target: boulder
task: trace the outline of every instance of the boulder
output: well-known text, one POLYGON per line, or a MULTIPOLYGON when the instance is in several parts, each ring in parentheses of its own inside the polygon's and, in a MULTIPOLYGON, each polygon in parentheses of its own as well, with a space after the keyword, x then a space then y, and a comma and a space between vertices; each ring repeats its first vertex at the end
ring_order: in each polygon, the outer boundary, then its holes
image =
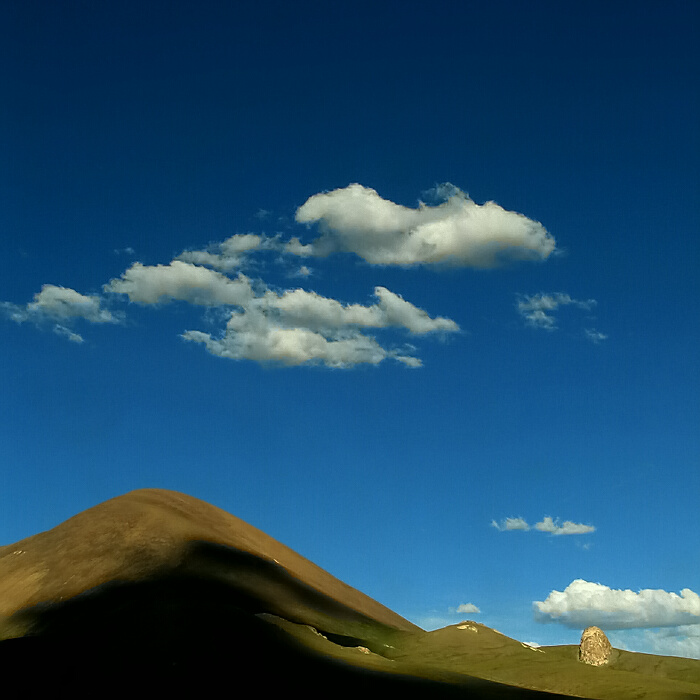
POLYGON ((610 658, 612 651, 612 647, 605 633, 598 626, 590 626, 583 631, 579 647, 579 661, 594 666, 601 666, 607 664, 610 658))

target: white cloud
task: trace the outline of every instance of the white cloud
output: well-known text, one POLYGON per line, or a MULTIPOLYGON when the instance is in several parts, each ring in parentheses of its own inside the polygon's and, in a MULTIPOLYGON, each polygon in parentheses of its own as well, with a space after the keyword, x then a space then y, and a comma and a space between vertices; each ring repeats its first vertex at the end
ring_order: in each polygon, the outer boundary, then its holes
MULTIPOLYGON (((180 260, 175 260, 167 265, 145 266, 136 262, 118 278, 105 285, 105 291, 127 295, 132 302, 154 304, 175 299, 206 306, 234 306, 239 308, 231 314, 224 333, 220 339, 199 331, 186 331, 182 337, 187 340, 202 343, 212 354, 232 359, 245 359, 294 365, 319 362, 334 367, 345 367, 363 363, 376 364, 390 357, 411 367, 421 366, 420 360, 403 352, 386 349, 374 339, 357 330, 362 327, 380 328, 402 327, 414 334, 437 332, 452 332, 460 330, 454 321, 444 318, 432 318, 425 312, 383 287, 375 288, 376 304, 367 306, 357 304, 343 305, 338 301, 302 289, 288 290, 279 294, 260 283, 255 290, 249 279, 241 274, 233 280, 221 272, 180 260)), ((249 238, 235 237, 235 249, 243 249, 255 243, 249 238)))
MULTIPOLYGON (((555 535, 563 535, 586 534, 594 532, 595 526, 581 524, 570 521, 565 521, 560 525, 558 519, 554 520, 551 516, 545 516, 542 521, 535 524, 534 527, 537 531, 549 533, 555 535)), ((510 517, 504 519, 499 522, 495 520, 491 520, 491 526, 500 531, 520 530, 527 531, 531 529, 526 520, 521 517, 510 517)))
MULTIPOLYGON (((565 293, 558 292, 551 294, 538 294, 531 296, 523 296, 519 298, 516 306, 519 313, 525 320, 527 324, 533 327, 551 330, 556 329, 556 320, 551 312, 555 311, 561 306, 572 305, 585 310, 591 309, 597 302, 592 299, 583 301, 574 299, 565 293)), ((606 338, 601 333, 602 339, 606 338)))
POLYGON ((19 321, 30 320, 40 317, 61 320, 81 318, 94 323, 114 323, 118 321, 108 310, 101 308, 101 299, 97 296, 84 296, 73 289, 47 284, 42 286, 41 291, 34 296, 34 301, 23 307, 16 307, 17 313, 13 318, 19 321))
POLYGON ((102 307, 102 299, 98 296, 81 294, 73 289, 49 284, 44 284, 40 292, 34 295, 33 301, 25 305, 19 305, 8 302, 0 302, 0 311, 18 323, 28 322, 40 326, 52 323, 54 332, 72 342, 79 343, 84 342, 84 338, 69 327, 76 321, 82 320, 94 323, 119 323, 120 319, 108 310, 102 307))
POLYGON ((296 237, 287 244, 286 251, 293 254, 324 256, 338 252, 353 252, 371 264, 390 265, 434 264, 441 263, 474 267, 493 267, 506 260, 544 260, 555 250, 555 240, 541 224, 515 212, 505 210, 493 201, 478 205, 456 187, 444 185, 441 193, 447 200, 436 206, 428 206, 422 203, 415 210, 381 198, 376 191, 358 184, 352 184, 347 187, 312 196, 297 210, 296 219, 299 223, 318 223, 322 236, 309 245, 302 245, 296 237))
POLYGON ((587 534, 595 531, 595 527, 593 526, 576 523, 569 521, 564 521, 560 526, 557 518, 556 522, 549 516, 545 516, 541 522, 536 523, 534 527, 539 531, 546 532, 556 535, 564 535, 587 534))
POLYGON ((296 270, 287 274, 288 277, 295 278, 305 278, 311 276, 313 273, 312 269, 305 265, 302 265, 296 270))
POLYGON ((500 531, 515 530, 522 530, 526 531, 530 529, 530 527, 526 521, 520 517, 515 518, 506 518, 499 523, 493 519, 490 525, 500 531))
POLYGON ((456 613, 468 613, 466 614, 472 613, 476 614, 481 612, 479 608, 475 605, 471 603, 467 603, 461 604, 456 608, 456 613))
POLYGON ((0 303, 0 312, 18 323, 30 322, 38 326, 53 323, 53 331, 72 342, 83 343, 83 337, 68 327, 77 320, 84 320, 93 323, 119 323, 119 319, 109 311, 103 308, 101 299, 97 296, 83 295, 72 289, 49 284, 42 286, 41 291, 35 294, 33 301, 25 305, 19 305, 8 302, 0 303))
POLYGON ((180 300, 199 305, 244 305, 252 300, 254 295, 249 279, 241 274, 233 280, 220 273, 198 265, 181 261, 175 260, 166 265, 145 266, 140 263, 135 263, 121 275, 121 279, 114 279, 104 286, 105 292, 128 295, 130 301, 145 304, 156 304, 162 301, 180 300))
MULTIPOLYGON (((376 287, 375 293, 378 303, 368 306, 357 304, 343 305, 338 301, 302 289, 288 290, 280 294, 268 289, 258 297, 250 297, 237 304, 241 308, 231 314, 223 336, 219 338, 197 331, 186 331, 182 337, 187 340, 204 344, 208 351, 220 357, 295 365, 319 363, 334 367, 348 367, 364 363, 377 364, 389 357, 410 367, 421 367, 421 360, 403 351, 386 349, 373 338, 362 333, 359 328, 375 328, 402 327, 414 334, 458 331, 457 324, 446 318, 432 318, 425 312, 383 287, 376 287)), ((217 273, 207 270, 218 285, 217 273)), ((159 298, 152 294, 148 298, 159 298)))
POLYGON ((224 271, 229 271, 241 266, 245 254, 270 244, 270 240, 256 234, 237 234, 218 244, 213 244, 206 250, 186 251, 177 256, 176 260, 197 265, 202 265, 224 271))
POLYGON ((245 359, 294 365, 309 363, 320 363, 333 367, 348 367, 363 363, 376 364, 390 357, 410 367, 421 367, 420 360, 405 353, 384 348, 374 339, 360 332, 357 327, 383 327, 400 325, 420 333, 428 332, 428 324, 431 320, 435 330, 452 330, 445 319, 424 319, 422 311, 413 307, 414 315, 401 318, 388 312, 381 303, 373 306, 350 305, 344 306, 335 300, 302 290, 287 291, 280 296, 271 291, 249 303, 243 311, 231 313, 223 338, 215 339, 211 335, 195 331, 188 331, 182 336, 187 340, 203 343, 212 354, 231 359, 245 359))
POLYGON ((310 257, 316 255, 314 245, 310 244, 306 245, 301 243, 299 237, 293 237, 285 244, 283 250, 287 253, 301 257, 310 257))
POLYGON ((594 329, 585 329, 585 334, 588 339, 593 343, 597 344, 608 338, 608 336, 594 329))
POLYGON ((64 337, 70 341, 74 342, 79 344, 85 342, 82 336, 72 331, 68 328, 59 324, 56 324, 53 329, 55 333, 64 337))
POLYGON ((354 304, 344 306, 339 302, 302 289, 289 290, 280 295, 268 290, 263 299, 266 308, 278 310, 288 324, 302 325, 309 328, 339 328, 352 325, 357 326, 380 328, 392 326, 403 327, 415 334, 422 334, 439 331, 451 333, 460 329, 454 321, 444 318, 432 318, 425 312, 383 287, 375 287, 375 295, 379 300, 377 304, 370 306, 354 304))
POLYGON ((662 590, 645 589, 638 591, 612 589, 604 585, 576 579, 563 591, 552 591, 545 601, 533 602, 536 620, 540 622, 556 622, 571 628, 584 628, 593 624, 605 629, 648 628, 700 624, 700 596, 688 588, 681 590, 680 595, 662 590))
MULTIPOLYGON (((383 199, 374 191, 358 185, 311 197, 297 212, 297 221, 320 224, 321 237, 306 246, 296 238, 285 241, 280 235, 237 234, 203 249, 186 251, 167 264, 146 265, 137 261, 102 287, 113 302, 122 294, 132 303, 155 305, 176 301, 224 310, 229 321, 220 334, 187 329, 181 337, 204 345, 212 353, 223 357, 289 364, 320 363, 336 367, 347 367, 362 363, 377 364, 389 357, 410 367, 422 366, 413 346, 389 347, 365 330, 399 328, 414 335, 459 332, 459 324, 448 318, 432 316, 382 285, 375 287, 373 304, 349 304, 302 289, 273 290, 261 281, 254 282, 238 271, 247 255, 253 251, 300 256, 323 256, 340 250, 352 250, 370 262, 384 264, 447 263, 474 266, 492 266, 504 259, 545 259, 555 248, 554 240, 540 224, 490 202, 479 206, 453 185, 438 186, 431 194, 444 201, 432 207, 422 203, 414 210, 383 199)), ((84 339, 70 327, 71 319, 81 318, 94 322, 117 322, 117 318, 102 306, 105 297, 85 296, 69 289, 46 284, 31 304, 22 307, 9 303, 0 304, 0 311, 17 320, 52 320, 55 332, 74 342, 84 339)), ((294 275, 306 278, 313 273, 305 264, 294 275)), ((133 248, 117 251, 133 254, 133 248)))
POLYGON ((350 333, 340 338, 329 338, 320 333, 304 328, 285 328, 247 314, 233 314, 222 339, 214 339, 208 334, 197 331, 186 331, 182 337, 186 340, 203 343, 211 354, 230 359, 247 359, 262 363, 269 362, 292 366, 319 363, 332 367, 349 367, 364 363, 378 364, 389 356, 411 367, 420 367, 420 360, 391 353, 377 343, 374 339, 357 332, 350 333))
POLYGON ((669 656, 683 657, 695 659, 700 659, 700 625, 681 625, 651 629, 633 629, 611 630, 606 633, 613 647, 633 652, 669 656))

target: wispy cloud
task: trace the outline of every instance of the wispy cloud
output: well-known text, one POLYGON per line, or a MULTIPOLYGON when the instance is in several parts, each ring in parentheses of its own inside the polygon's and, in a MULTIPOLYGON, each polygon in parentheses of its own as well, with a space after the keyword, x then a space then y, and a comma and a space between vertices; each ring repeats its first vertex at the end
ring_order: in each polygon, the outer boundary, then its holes
POLYGON ((72 342, 80 344, 84 342, 84 338, 79 334, 72 331, 68 328, 59 324, 56 324, 53 329, 55 333, 64 337, 68 340, 72 342))
POLYGON ((506 210, 494 202, 478 205, 459 189, 447 183, 435 190, 445 200, 436 206, 428 206, 421 202, 417 208, 410 208, 382 198, 376 191, 358 184, 352 184, 344 188, 312 196, 297 210, 296 219, 299 223, 318 224, 322 235, 310 244, 302 245, 297 238, 290 242, 286 252, 298 255, 326 256, 338 252, 353 252, 372 265, 404 265, 445 263, 457 266, 478 267, 493 267, 507 260, 545 260, 556 247, 554 239, 541 224, 519 213, 506 210))
POLYGON ((305 265, 301 265, 298 269, 288 273, 288 277, 293 278, 305 278, 311 276, 313 273, 312 269, 305 265))
POLYGON ((500 531, 517 530, 521 530, 526 531, 530 530, 530 527, 524 519, 520 517, 514 518, 513 516, 502 520, 500 523, 495 520, 491 520, 491 526, 500 531))
MULTIPOLYGON (((569 535, 588 534, 595 531, 595 527, 590 525, 586 525, 566 520, 560 525, 558 519, 554 520, 551 516, 545 516, 542 520, 534 525, 535 530, 555 535, 569 535)), ((521 517, 508 517, 499 522, 495 520, 491 520, 491 526, 500 531, 507 531, 514 530, 529 531, 531 528, 527 521, 521 517)))
POLYGON ((560 306, 572 305, 580 309, 589 310, 598 303, 593 299, 585 300, 577 300, 562 292, 550 294, 538 294, 531 296, 520 296, 516 304, 517 311, 529 326, 553 331, 556 327, 556 320, 553 314, 560 306))
POLYGON ((186 251, 177 256, 176 260, 205 266, 224 271, 228 271, 239 268, 243 265, 246 255, 253 251, 277 247, 275 240, 256 234, 237 234, 219 243, 214 243, 204 250, 198 250, 186 251))
POLYGON ((673 656, 700 659, 700 624, 667 627, 659 629, 627 630, 621 630, 608 633, 609 638, 614 647, 627 650, 666 656, 673 656))
POLYGON ((542 521, 535 524, 535 529, 555 535, 567 535, 588 534, 595 531, 595 527, 569 521, 565 521, 560 525, 558 520, 554 520, 549 516, 545 516, 542 521))
POLYGON ((604 585, 577 578, 563 591, 552 590, 545 600, 533 603, 536 621, 546 623, 555 622, 571 628, 583 628, 595 624, 603 629, 650 628, 700 624, 700 596, 688 588, 681 590, 680 595, 662 590, 644 589, 639 591, 612 589, 604 585))
POLYGON ((608 335, 602 333, 594 329, 585 329, 584 332, 587 339, 596 344, 600 343, 608 338, 608 335))

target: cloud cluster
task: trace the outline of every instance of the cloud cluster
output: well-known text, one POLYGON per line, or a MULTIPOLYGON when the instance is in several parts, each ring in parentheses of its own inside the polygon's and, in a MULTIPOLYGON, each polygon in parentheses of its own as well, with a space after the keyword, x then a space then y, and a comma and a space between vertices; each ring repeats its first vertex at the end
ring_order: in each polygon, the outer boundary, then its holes
MULTIPOLYGON (((560 524, 558 518, 556 520, 549 516, 545 516, 542 520, 534 525, 534 529, 554 535, 569 535, 588 534, 596 531, 594 526, 577 523, 568 520, 560 524)), ((527 531, 531 529, 530 525, 521 517, 510 517, 502 520, 500 523, 493 519, 490 525, 500 531, 518 530, 527 531)))
POLYGON ((420 203, 419 208, 409 208, 384 199, 375 190, 353 183, 347 187, 312 196, 296 211, 296 222, 319 225, 321 236, 310 244, 304 245, 296 238, 291 240, 285 249, 289 253, 302 256, 324 256, 339 252, 353 252, 371 264, 384 265, 446 264, 483 268, 492 267, 509 260, 544 260, 555 250, 555 240, 541 224, 518 213, 506 210, 494 202, 478 205, 459 189, 448 184, 438 188, 446 200, 434 207, 420 203))
MULTIPOLYGON (((589 310, 596 305, 596 300, 590 299, 585 301, 573 299, 566 293, 559 292, 551 294, 538 294, 531 296, 523 296, 518 299, 516 306, 519 313, 529 326, 553 331, 556 327, 556 320, 552 313, 561 306, 572 305, 580 309, 589 310)), ((604 334, 598 334, 597 341, 605 338, 604 334)))
POLYGON ((410 367, 420 366, 420 360, 403 352, 384 348, 373 338, 362 333, 359 328, 402 328, 415 335, 439 332, 454 332, 460 329, 454 321, 444 318, 432 318, 425 312, 384 287, 375 287, 376 304, 365 306, 357 304, 343 305, 338 301, 302 289, 288 290, 279 295, 260 282, 255 289, 250 280, 241 273, 233 280, 219 271, 180 260, 175 260, 167 265, 146 266, 136 262, 118 278, 111 281, 105 286, 105 292, 128 295, 129 301, 152 305, 177 300, 205 306, 233 306, 223 336, 216 338, 202 331, 190 330, 181 335, 185 340, 202 343, 210 353, 224 358, 296 365, 308 363, 320 363, 334 367, 347 367, 363 363, 376 364, 390 357, 410 367))
POLYGON ((596 344, 598 344, 609 337, 601 332, 600 332, 595 329, 585 329, 584 333, 587 339, 596 344))
MULTIPOLYGON (((307 245, 296 238, 285 240, 282 235, 235 234, 221 242, 183 252, 166 264, 148 265, 135 261, 118 277, 103 285, 103 296, 85 296, 72 289, 47 284, 25 307, 9 303, 0 304, 0 312, 19 322, 54 323, 53 330, 73 343, 84 340, 71 326, 77 319, 93 323, 114 323, 121 319, 105 308, 107 299, 111 307, 124 298, 135 304, 162 306, 175 301, 201 307, 223 309, 228 322, 219 334, 187 329, 182 335, 185 340, 202 344, 211 353, 221 357, 294 365, 317 363, 338 367, 380 363, 388 357, 413 368, 421 365, 411 345, 388 347, 367 331, 395 328, 415 336, 458 332, 458 323, 448 318, 434 317, 383 286, 374 287, 374 304, 347 304, 305 289, 274 290, 262 280, 254 280, 242 273, 266 253, 278 264, 305 257, 324 258, 335 252, 353 252, 371 264, 392 265, 441 264, 474 267, 491 267, 508 260, 545 260, 555 249, 555 241, 540 223, 490 202, 479 206, 457 187, 447 184, 435 187, 431 195, 438 203, 410 208, 384 199, 371 189, 355 183, 344 188, 311 196, 296 212, 297 223, 318 225, 320 236, 307 245)), ((535 324, 546 324, 537 314, 565 303, 584 305, 594 302, 578 302, 563 294, 523 298, 521 312, 535 324)), ((308 279, 313 271, 304 264, 286 275, 308 279)), ((594 330, 588 334, 595 343, 606 337, 594 330)), ((134 254, 132 247, 114 252, 134 254)))
POLYGON ((680 595, 662 590, 645 589, 639 591, 612 589, 604 585, 577 578, 563 591, 552 591, 544 601, 534 602, 533 606, 536 620, 543 623, 556 622, 571 628, 583 628, 592 625, 605 629, 650 628, 700 624, 700 596, 688 588, 681 590, 680 595))

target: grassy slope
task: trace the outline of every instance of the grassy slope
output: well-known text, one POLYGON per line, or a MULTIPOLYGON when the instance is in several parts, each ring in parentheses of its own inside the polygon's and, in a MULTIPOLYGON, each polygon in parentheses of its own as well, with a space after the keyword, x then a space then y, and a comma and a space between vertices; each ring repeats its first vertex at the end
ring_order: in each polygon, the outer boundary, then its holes
POLYGON ((403 645, 392 655, 397 661, 423 664, 448 671, 457 671, 492 680, 548 691, 593 698, 623 700, 635 698, 665 698, 686 697, 688 693, 700 695, 700 661, 631 653, 615 650, 610 664, 602 667, 592 667, 578 661, 578 646, 530 648, 484 626, 468 622, 427 633, 405 635, 403 645))

